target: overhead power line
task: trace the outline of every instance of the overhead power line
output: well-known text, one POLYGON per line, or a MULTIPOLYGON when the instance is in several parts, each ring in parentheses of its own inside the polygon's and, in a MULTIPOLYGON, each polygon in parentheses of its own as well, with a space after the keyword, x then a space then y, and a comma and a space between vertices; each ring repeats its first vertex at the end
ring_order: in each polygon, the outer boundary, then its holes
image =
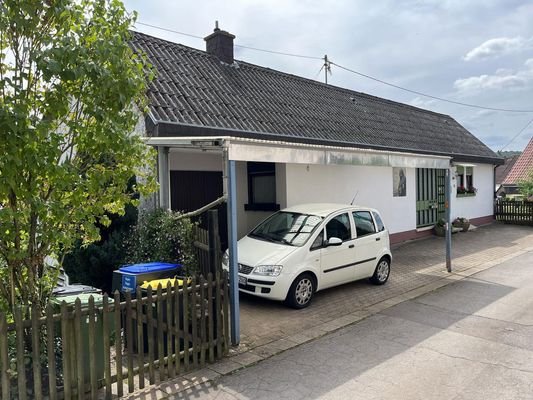
POLYGON ((499 150, 501 151, 510 145, 516 139, 528 128, 531 123, 533 123, 533 118, 513 137, 505 146, 504 146, 499 150))
POLYGON ((463 106, 480 109, 495 111, 507 112, 520 113, 533 113, 533 110, 517 109, 507 109, 501 108, 489 107, 466 103, 456 101, 448 99, 435 96, 421 92, 402 87, 368 75, 340 65, 330 60, 330 64, 344 70, 366 78, 383 84, 398 89, 418 95, 441 101, 463 106))
MULTIPOLYGON (((320 57, 311 56, 298 54, 283 52, 265 49, 258 48, 244 45, 235 44, 234 46, 240 48, 262 52, 281 55, 300 58, 319 60, 323 59, 320 57)), ((137 21, 136 24, 142 25, 156 29, 173 33, 185 36, 203 40, 204 38, 199 36, 186 33, 166 28, 164 28, 154 25, 144 23, 137 21)))

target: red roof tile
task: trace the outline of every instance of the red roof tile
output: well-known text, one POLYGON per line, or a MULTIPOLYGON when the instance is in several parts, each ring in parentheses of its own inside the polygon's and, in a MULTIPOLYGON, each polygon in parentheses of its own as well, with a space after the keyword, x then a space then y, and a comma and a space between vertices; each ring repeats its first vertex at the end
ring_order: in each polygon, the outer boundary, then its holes
POLYGON ((533 173, 533 137, 527 146, 515 163, 513 167, 503 182, 503 184, 510 185, 518 183, 521 179, 525 179, 529 173, 533 173))

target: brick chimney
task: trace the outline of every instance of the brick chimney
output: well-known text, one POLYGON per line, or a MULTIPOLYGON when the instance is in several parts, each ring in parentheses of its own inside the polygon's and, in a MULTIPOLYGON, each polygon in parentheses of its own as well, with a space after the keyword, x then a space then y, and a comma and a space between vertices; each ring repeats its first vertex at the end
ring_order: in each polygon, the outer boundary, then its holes
POLYGON ((208 36, 203 39, 206 41, 206 52, 217 57, 222 61, 228 64, 232 64, 234 61, 234 50, 233 41, 235 36, 231 34, 226 31, 220 30, 218 26, 218 21, 216 21, 215 26, 214 32, 208 36))

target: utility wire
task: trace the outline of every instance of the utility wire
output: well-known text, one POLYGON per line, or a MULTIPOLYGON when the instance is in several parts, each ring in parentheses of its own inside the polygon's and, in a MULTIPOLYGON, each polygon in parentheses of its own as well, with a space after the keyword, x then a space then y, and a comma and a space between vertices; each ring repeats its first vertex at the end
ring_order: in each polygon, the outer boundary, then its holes
MULTIPOLYGON (((323 59, 320 57, 311 56, 298 54, 289 53, 277 51, 264 49, 248 46, 235 44, 234 46, 245 49, 275 54, 294 57, 301 58, 319 60, 323 59)), ((137 24, 177 34, 185 36, 203 40, 204 38, 202 37, 173 30, 137 21, 136 24, 137 24)))
POLYGON ((336 66, 341 69, 369 79, 392 87, 415 94, 437 100, 454 104, 469 107, 480 109, 495 111, 507 112, 522 113, 533 113, 533 110, 515 109, 508 109, 489 107, 466 103, 460 102, 439 97, 431 95, 421 92, 405 88, 359 72, 340 65, 332 61, 329 61, 330 64, 336 66))
POLYGON ((501 151, 507 147, 524 132, 529 126, 533 121, 533 119, 531 119, 513 138, 504 146, 499 150, 501 151))
POLYGON ((185 36, 198 39, 202 39, 203 41, 203 37, 198 36, 186 33, 164 28, 158 26, 140 22, 136 20, 135 24, 141 25, 153 28, 160 30, 169 32, 185 36))

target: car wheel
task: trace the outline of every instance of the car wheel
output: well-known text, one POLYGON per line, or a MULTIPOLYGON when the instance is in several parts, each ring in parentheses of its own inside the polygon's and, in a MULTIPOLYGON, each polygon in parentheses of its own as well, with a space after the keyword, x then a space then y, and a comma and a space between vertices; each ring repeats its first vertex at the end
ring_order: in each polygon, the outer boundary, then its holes
POLYGON ((293 308, 300 309, 307 307, 310 303, 313 295, 315 291, 315 282, 313 277, 309 273, 304 273, 297 277, 292 284, 287 295, 286 304, 293 308))
POLYGON ((390 262, 388 258, 384 257, 380 259, 377 265, 373 275, 370 279, 371 282, 376 285, 382 285, 386 283, 389 277, 390 273, 390 262))

